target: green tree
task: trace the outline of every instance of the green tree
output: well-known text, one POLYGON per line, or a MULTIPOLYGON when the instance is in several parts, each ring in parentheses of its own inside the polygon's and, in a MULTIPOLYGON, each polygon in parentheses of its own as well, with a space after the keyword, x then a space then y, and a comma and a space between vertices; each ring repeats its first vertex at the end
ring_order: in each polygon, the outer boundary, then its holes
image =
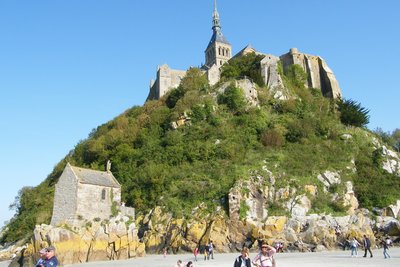
POLYGON ((338 99, 337 101, 338 109, 340 113, 340 119, 342 123, 349 126, 364 127, 369 123, 369 110, 364 107, 361 106, 361 104, 356 102, 356 101, 349 99, 348 100, 338 99))
POLYGON ((391 136, 394 141, 393 147, 395 148, 397 152, 400 152, 400 128, 399 130, 398 128, 393 131, 391 136))
POLYGON ((177 102, 189 91, 193 90, 203 92, 208 92, 209 86, 207 78, 205 74, 198 68, 190 68, 186 73, 186 74, 181 81, 180 85, 175 89, 171 90, 168 94, 166 98, 166 105, 170 108, 174 108, 177 102))
POLYGON ((308 75, 307 74, 300 65, 296 64, 293 64, 284 69, 284 74, 285 76, 291 84, 299 88, 304 88, 307 80, 308 75))
POLYGON ((232 111, 238 113, 243 112, 246 106, 246 100, 245 95, 242 89, 239 88, 232 85, 225 89, 224 93, 219 95, 218 98, 218 103, 220 104, 224 104, 232 111))
POLYGON ((228 79, 240 79, 246 77, 250 78, 257 84, 261 87, 265 85, 261 74, 260 62, 265 57, 262 55, 258 55, 254 53, 250 53, 245 55, 238 57, 233 58, 223 65, 221 71, 221 77, 228 79))

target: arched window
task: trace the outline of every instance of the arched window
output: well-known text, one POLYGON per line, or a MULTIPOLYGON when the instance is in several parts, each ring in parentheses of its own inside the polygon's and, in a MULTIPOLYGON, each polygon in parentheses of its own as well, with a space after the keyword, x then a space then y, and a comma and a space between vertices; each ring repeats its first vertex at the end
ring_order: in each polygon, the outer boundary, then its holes
POLYGON ((104 200, 106 199, 106 191, 104 188, 102 191, 101 199, 104 200))
POLYGON ((221 48, 219 46, 218 51, 219 49, 218 54, 219 55, 221 55, 221 48))

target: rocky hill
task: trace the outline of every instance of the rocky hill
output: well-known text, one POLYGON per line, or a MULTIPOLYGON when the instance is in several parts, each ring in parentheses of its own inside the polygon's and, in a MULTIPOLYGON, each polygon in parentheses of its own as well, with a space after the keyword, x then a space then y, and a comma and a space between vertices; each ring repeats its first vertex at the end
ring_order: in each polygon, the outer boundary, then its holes
POLYGON ((253 82, 257 78, 252 71, 263 58, 250 54, 222 72, 220 82, 210 87, 207 79, 199 69, 188 70, 179 87, 158 100, 146 102, 143 106, 131 108, 116 118, 100 126, 74 148, 54 169, 39 187, 22 189, 19 199, 17 216, 11 221, 1 238, 3 243, 31 237, 35 225, 50 223, 51 210, 41 203, 51 203, 55 183, 67 163, 92 169, 103 170, 105 162, 112 160, 112 172, 122 186, 122 198, 128 206, 135 207, 138 215, 134 223, 122 218, 105 222, 92 222, 79 229, 59 229, 51 235, 46 234, 49 230, 46 225, 37 228, 28 254, 33 253, 40 242, 59 243, 67 236, 74 236, 75 241, 101 232, 105 243, 97 252, 93 242, 76 249, 78 257, 63 258, 67 263, 106 258, 124 258, 167 249, 174 252, 195 249, 212 239, 218 252, 235 251, 245 245, 256 248, 259 240, 265 240, 272 244, 278 240, 283 241, 287 250, 319 250, 335 248, 344 243, 350 237, 390 235, 400 236, 400 228, 398 223, 400 191, 400 157, 378 137, 363 127, 368 121, 367 111, 351 102, 342 100, 336 101, 322 96, 321 91, 306 87, 307 75, 295 65, 282 73, 285 97, 275 98, 276 93, 253 82), (114 235, 107 235, 110 224, 119 225, 123 228, 117 245, 109 239, 114 235))

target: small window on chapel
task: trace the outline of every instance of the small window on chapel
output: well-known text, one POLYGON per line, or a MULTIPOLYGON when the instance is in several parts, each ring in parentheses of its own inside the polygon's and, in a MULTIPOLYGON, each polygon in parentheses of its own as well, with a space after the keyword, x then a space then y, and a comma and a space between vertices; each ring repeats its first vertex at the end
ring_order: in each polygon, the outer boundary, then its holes
POLYGON ((106 191, 104 188, 102 191, 101 199, 104 200, 105 200, 106 196, 106 191))

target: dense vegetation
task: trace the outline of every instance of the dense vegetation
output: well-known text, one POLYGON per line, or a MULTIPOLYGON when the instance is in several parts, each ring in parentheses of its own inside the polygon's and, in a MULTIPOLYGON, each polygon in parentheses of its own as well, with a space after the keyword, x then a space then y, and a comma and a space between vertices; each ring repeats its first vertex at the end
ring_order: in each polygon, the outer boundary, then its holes
MULTIPOLYGON (((326 170, 343 170, 341 179, 354 181, 360 202, 363 207, 384 207, 400 197, 399 185, 395 181, 396 177, 382 170, 379 155, 366 136, 367 130, 348 125, 365 126, 368 112, 356 103, 342 102, 338 104, 332 100, 324 98, 319 90, 304 88, 305 74, 298 65, 285 70, 284 81, 292 96, 289 100, 282 101, 271 98, 268 88, 260 87, 258 92, 260 107, 249 107, 242 91, 231 83, 223 93, 217 90, 221 84, 210 88, 206 78, 198 68, 189 69, 180 86, 158 101, 150 101, 139 107, 134 107, 96 129, 61 161, 39 187, 22 189, 13 206, 17 213, 2 238, 1 242, 9 242, 29 236, 35 224, 49 223, 54 186, 67 162, 80 167, 103 170, 107 160, 112 160, 112 172, 122 185, 123 192, 122 197, 128 206, 134 206, 140 214, 158 205, 164 206, 176 216, 190 216, 192 209, 201 204, 210 212, 217 206, 225 207, 228 192, 238 179, 246 179, 254 172, 264 174, 264 164, 279 177, 275 186, 297 188, 299 194, 306 184, 315 184, 321 189, 322 185, 316 179, 316 175, 326 170), (344 103, 351 107, 349 113, 357 119, 343 122, 344 103), (186 119, 186 124, 173 130, 170 123, 186 119), (356 159, 357 173, 352 172, 348 167, 352 159, 356 159), (375 191, 378 182, 382 192, 387 192, 384 198, 379 198, 375 191), (346 132, 354 137, 345 141, 340 137, 346 132)), ((229 83, 233 79, 244 76, 250 77, 259 83, 256 70, 261 58, 253 53, 234 60, 223 68, 223 80, 229 83)), ((343 212, 345 208, 340 201, 335 201, 323 194, 318 194, 313 203, 313 212, 343 212)), ((270 203, 271 213, 280 214, 285 212, 279 203, 270 203)), ((339 192, 342 188, 331 188, 339 192)))

